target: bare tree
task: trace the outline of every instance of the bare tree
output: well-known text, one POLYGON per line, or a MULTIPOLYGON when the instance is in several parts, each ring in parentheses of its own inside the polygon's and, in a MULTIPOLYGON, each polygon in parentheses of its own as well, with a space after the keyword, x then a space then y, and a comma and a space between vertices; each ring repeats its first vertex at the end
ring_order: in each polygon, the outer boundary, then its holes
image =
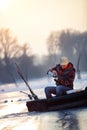
POLYGON ((80 51, 77 61, 77 75, 78 79, 81 79, 80 66, 81 53, 80 51))
POLYGON ((5 65, 7 70, 10 75, 10 76, 12 79, 13 81, 14 79, 12 73, 12 68, 11 70, 12 67, 10 63, 10 59, 16 56, 17 54, 18 56, 19 51, 19 47, 17 43, 17 39, 11 36, 10 30, 8 29, 1 29, 0 32, 0 43, 1 57, 2 58, 4 59, 5 65))
POLYGON ((21 53, 22 55, 20 59, 20 64, 25 74, 26 80, 28 80, 29 69, 28 68, 33 64, 32 61, 33 63, 32 53, 30 45, 31 44, 25 43, 21 46, 21 53), (26 67, 25 68, 25 66, 26 66, 26 67))
POLYGON ((33 55, 32 54, 30 44, 26 43, 24 43, 21 47, 22 55, 29 56, 33 55))
POLYGON ((59 49, 58 42, 59 44, 59 32, 52 32, 48 38, 47 41, 47 46, 49 54, 54 54, 58 53, 59 49))
POLYGON ((60 52, 59 41, 60 32, 56 31, 54 32, 52 32, 49 36, 47 40, 47 44, 48 54, 52 57, 50 57, 52 62, 58 62, 58 55, 60 55, 61 51, 60 52))
POLYGON ((0 32, 0 50, 2 50, 2 56, 5 60, 6 64, 7 63, 9 58, 16 57, 14 56, 19 55, 16 53, 19 53, 19 45, 17 43, 17 39, 16 38, 11 36, 11 33, 9 29, 1 29, 0 32))

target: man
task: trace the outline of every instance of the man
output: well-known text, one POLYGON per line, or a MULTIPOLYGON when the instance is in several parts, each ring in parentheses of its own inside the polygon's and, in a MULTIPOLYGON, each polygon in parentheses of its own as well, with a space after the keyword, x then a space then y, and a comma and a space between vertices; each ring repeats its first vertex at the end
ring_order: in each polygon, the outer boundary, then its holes
POLYGON ((66 91, 74 89, 73 88, 73 84, 75 77, 75 68, 74 68, 72 63, 70 62, 69 61, 67 57, 62 57, 60 60, 60 64, 57 65, 53 68, 48 71, 49 72, 47 73, 52 72, 55 78, 56 79, 54 79, 56 83, 56 87, 50 86, 51 87, 46 87, 45 89, 45 93, 47 98, 52 98, 53 97, 52 94, 56 95, 57 97, 62 95, 66 94, 66 91))

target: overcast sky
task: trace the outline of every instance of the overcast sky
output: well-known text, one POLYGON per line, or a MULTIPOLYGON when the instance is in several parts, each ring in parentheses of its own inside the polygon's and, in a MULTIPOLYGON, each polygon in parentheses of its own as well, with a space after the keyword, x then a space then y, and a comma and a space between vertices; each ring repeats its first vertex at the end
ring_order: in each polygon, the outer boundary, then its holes
POLYGON ((83 31, 87 30, 87 0, 0 0, 0 26, 6 28, 10 28, 12 32, 16 35, 20 43, 22 43, 26 42, 30 44, 34 52, 35 53, 41 55, 46 53, 46 46, 45 48, 46 40, 47 38, 52 31, 58 31, 58 30, 70 28, 78 30, 83 31))

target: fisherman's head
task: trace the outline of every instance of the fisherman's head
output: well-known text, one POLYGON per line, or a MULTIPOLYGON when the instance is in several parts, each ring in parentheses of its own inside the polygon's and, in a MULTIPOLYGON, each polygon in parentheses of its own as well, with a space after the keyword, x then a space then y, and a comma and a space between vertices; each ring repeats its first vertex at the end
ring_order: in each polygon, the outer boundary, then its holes
POLYGON ((66 57, 64 56, 60 58, 60 64, 62 68, 66 68, 69 62, 69 59, 66 57))

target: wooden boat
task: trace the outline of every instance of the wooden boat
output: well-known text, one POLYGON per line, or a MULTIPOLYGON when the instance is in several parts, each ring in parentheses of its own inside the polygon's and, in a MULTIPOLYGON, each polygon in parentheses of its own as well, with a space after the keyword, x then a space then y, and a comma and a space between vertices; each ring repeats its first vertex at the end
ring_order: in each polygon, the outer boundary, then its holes
POLYGON ((85 90, 76 92, 69 94, 64 95, 59 97, 55 97, 50 99, 40 99, 29 101, 26 102, 26 106, 27 106, 29 112, 34 111, 54 111, 63 109, 67 109, 76 107, 87 106, 87 87, 85 90))

